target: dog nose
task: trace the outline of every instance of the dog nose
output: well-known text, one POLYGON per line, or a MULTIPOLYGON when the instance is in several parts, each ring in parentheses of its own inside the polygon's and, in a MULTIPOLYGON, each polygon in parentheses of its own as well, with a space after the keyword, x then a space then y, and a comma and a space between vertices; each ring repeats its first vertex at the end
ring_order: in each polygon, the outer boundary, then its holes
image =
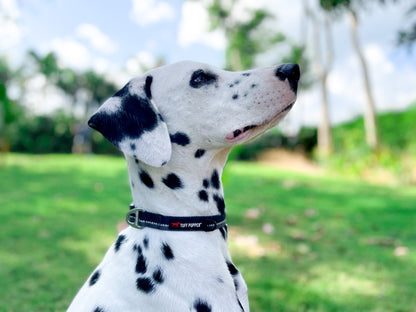
POLYGON ((290 63, 286 63, 288 64, 283 64, 277 67, 275 74, 279 79, 283 81, 287 78, 291 87, 292 91, 296 93, 297 89, 298 82, 300 78, 300 69, 298 65, 296 64, 290 63))

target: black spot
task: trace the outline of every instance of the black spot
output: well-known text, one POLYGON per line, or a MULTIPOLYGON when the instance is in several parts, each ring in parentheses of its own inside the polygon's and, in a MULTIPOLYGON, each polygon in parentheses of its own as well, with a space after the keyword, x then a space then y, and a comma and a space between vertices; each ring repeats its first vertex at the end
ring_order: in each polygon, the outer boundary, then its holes
POLYGON ((147 269, 147 265, 146 260, 142 253, 142 248, 139 246, 135 245, 138 255, 136 264, 135 269, 136 273, 141 274, 142 274, 146 273, 147 269))
POLYGON ((206 151, 203 149, 198 149, 195 153, 195 158, 200 158, 204 155, 206 151))
POLYGON ((135 162, 137 165, 139 162, 139 161, 136 157, 135 162))
POLYGON ((246 76, 247 77, 251 75, 250 73, 242 73, 242 76, 246 76))
POLYGON ((114 95, 117 97, 121 95, 121 106, 114 112, 108 112, 104 111, 98 112, 92 116, 88 122, 88 125, 94 129, 102 133, 104 137, 119 148, 119 144, 123 139, 128 138, 131 140, 140 138, 143 133, 154 130, 158 124, 158 120, 156 112, 153 109, 149 99, 140 97, 134 94, 122 91, 124 88, 114 95))
POLYGON ((239 99, 237 98, 239 97, 238 94, 234 94, 232 97, 233 100, 239 99))
POLYGON ((224 240, 227 240, 227 227, 225 226, 223 227, 222 227, 219 229, 222 236, 224 240))
POLYGON ((237 301, 240 308, 242 312, 244 312, 244 309, 238 297, 237 296, 237 301))
POLYGON ((146 250, 147 248, 148 250, 149 244, 149 239, 146 235, 143 240, 143 244, 146 250))
POLYGON ((116 97, 123 97, 129 94, 129 87, 130 83, 127 83, 123 88, 116 92, 113 96, 116 97))
POLYGON ((234 84, 238 85, 240 82, 240 80, 236 80, 235 79, 234 84))
POLYGON ((92 285, 96 284, 99 279, 101 274, 99 270, 98 270, 94 272, 91 277, 89 281, 89 286, 94 286, 92 285))
POLYGON ((97 307, 92 311, 95 312, 104 312, 104 308, 103 310, 101 307, 97 307))
POLYGON ((170 136, 170 139, 172 143, 175 143, 182 146, 186 146, 186 145, 190 144, 190 140, 188 136, 184 133, 180 132, 178 132, 170 136))
POLYGON ((130 147, 132 151, 136 150, 136 146, 133 142, 132 144, 131 142, 130 147))
POLYGON ((216 203, 218 210, 221 213, 219 214, 224 214, 225 212, 225 204, 224 199, 220 196, 216 194, 215 195, 214 193, 213 198, 216 203))
POLYGON ((209 180, 208 179, 204 179, 203 182, 203 186, 204 188, 208 188, 210 184, 209 180))
POLYGON ((174 255, 171 248, 170 247, 167 243, 163 243, 162 246, 162 250, 163 254, 167 260, 171 260, 174 259, 174 255))
POLYGON ((145 93, 147 97, 147 98, 151 99, 152 97, 151 90, 151 86, 153 79, 153 77, 151 76, 147 76, 146 79, 144 89, 145 93))
POLYGON ((229 271, 232 276, 233 274, 233 276, 238 274, 239 272, 237 268, 236 268, 232 262, 226 261, 227 266, 229 271))
POLYGON ((234 87, 234 84, 230 84, 228 85, 230 88, 234 87))
POLYGON ((194 303, 194 308, 195 308, 197 312, 211 312, 211 307, 207 302, 202 300, 203 299, 197 299, 194 303))
POLYGON ((214 170, 211 177, 211 184, 215 189, 219 189, 220 187, 220 181, 219 176, 217 170, 214 170))
POLYGON ((126 238, 126 236, 124 235, 119 235, 115 243, 115 252, 118 252, 122 244, 126 238))
POLYGON ((257 84, 253 84, 255 83, 251 84, 251 86, 249 87, 253 88, 257 87, 257 84))
POLYGON ((235 289, 237 292, 239 288, 239 284, 237 279, 235 278, 233 278, 235 289))
POLYGON ((190 83, 189 83, 192 88, 199 88, 203 86, 208 85, 215 83, 217 79, 217 75, 207 72, 205 72, 201 69, 194 71, 190 79, 190 83))
POLYGON ((164 282, 164 278, 162 270, 159 267, 153 274, 153 278, 156 283, 160 284, 164 282))
POLYGON ((247 97, 248 95, 247 91, 245 94, 244 92, 244 97, 247 97))
POLYGON ((168 187, 172 189, 176 189, 181 188, 183 187, 182 183, 180 179, 176 174, 172 173, 167 176, 167 177, 162 179, 162 182, 168 187))
POLYGON ((154 187, 154 183, 152 179, 148 173, 144 171, 141 171, 139 175, 140 179, 144 185, 145 185, 149 188, 153 188, 154 187))
POLYGON ((206 202, 208 202, 208 193, 204 190, 200 190, 202 191, 199 191, 198 195, 200 200, 206 202))
POLYGON ((136 283, 137 289, 142 291, 146 293, 149 293, 153 291, 154 289, 154 285, 150 278, 137 278, 136 283))
POLYGON ((134 182, 132 180, 131 183, 132 188, 136 187, 135 186, 134 182))

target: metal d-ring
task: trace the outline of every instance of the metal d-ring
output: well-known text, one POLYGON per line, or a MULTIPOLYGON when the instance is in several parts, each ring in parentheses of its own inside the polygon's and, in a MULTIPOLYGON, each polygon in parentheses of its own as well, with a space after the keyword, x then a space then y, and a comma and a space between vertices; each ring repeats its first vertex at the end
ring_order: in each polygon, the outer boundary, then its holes
POLYGON ((144 227, 139 225, 139 218, 140 212, 142 212, 145 210, 138 208, 134 208, 127 213, 126 218, 126 222, 131 226, 138 229, 143 229, 144 227))

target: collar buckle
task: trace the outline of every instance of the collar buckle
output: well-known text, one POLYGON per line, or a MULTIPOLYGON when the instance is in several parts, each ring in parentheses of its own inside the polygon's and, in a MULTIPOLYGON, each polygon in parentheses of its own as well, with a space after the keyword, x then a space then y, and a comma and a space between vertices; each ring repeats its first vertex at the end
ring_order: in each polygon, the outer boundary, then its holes
POLYGON ((127 213, 126 217, 126 221, 129 225, 133 227, 133 228, 142 229, 144 228, 144 226, 140 226, 139 223, 140 218, 140 213, 144 211, 143 209, 139 208, 133 208, 127 213))

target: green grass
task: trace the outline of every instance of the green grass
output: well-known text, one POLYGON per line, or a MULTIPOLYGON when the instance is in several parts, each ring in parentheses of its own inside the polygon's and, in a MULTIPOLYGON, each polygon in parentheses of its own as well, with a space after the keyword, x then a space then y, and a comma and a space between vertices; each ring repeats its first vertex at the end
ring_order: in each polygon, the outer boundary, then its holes
MULTIPOLYGON (((234 261, 244 275, 249 287, 251 311, 414 311, 416 304, 416 189, 409 187, 385 187, 371 185, 358 180, 326 176, 315 177, 279 171, 252 163, 229 163, 224 179, 230 236, 230 246, 234 261), (408 252, 401 257, 394 254, 396 247, 407 247, 408 252), (275 228, 271 234, 266 234, 262 229, 266 223, 275 228), (257 218, 247 218, 247 209, 258 214, 257 218)), ((130 200, 126 166, 123 159, 115 157, 58 155, 34 156, 12 154, 0 156, 0 311, 64 311, 80 286, 100 260, 117 235, 116 224, 122 220, 130 200)))

